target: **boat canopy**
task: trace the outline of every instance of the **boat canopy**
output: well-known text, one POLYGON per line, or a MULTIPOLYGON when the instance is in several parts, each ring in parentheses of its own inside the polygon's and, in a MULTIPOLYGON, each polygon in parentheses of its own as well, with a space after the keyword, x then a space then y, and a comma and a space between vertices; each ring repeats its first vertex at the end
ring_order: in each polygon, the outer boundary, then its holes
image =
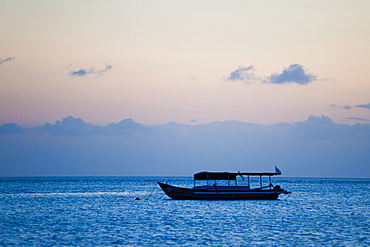
POLYGON ((236 180, 236 177, 239 176, 270 176, 281 175, 281 173, 263 172, 240 172, 236 173, 226 172, 197 172, 199 173, 194 174, 194 180, 236 180))

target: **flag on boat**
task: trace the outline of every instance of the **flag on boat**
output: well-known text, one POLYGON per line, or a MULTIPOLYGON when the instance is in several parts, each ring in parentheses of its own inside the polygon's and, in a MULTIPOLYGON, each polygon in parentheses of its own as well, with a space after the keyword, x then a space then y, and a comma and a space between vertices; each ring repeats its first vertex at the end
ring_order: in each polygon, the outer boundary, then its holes
POLYGON ((280 174, 282 174, 281 170, 275 165, 275 173, 280 174))

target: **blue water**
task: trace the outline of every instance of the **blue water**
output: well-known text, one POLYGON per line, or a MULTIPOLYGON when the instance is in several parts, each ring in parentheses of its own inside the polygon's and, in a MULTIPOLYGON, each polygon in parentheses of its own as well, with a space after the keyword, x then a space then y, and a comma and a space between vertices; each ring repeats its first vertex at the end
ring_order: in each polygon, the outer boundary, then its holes
POLYGON ((293 193, 289 195, 281 195, 279 200, 273 201, 178 201, 168 199, 155 183, 158 181, 169 182, 169 184, 192 187, 192 177, 73 177, 69 178, 0 178, 0 246, 7 246, 115 246, 163 246, 167 245, 186 246, 208 245, 213 246, 316 246, 320 245, 335 246, 370 246, 370 179, 332 179, 310 178, 290 178, 278 177, 272 181, 293 193), (142 200, 134 200, 137 196, 142 200))

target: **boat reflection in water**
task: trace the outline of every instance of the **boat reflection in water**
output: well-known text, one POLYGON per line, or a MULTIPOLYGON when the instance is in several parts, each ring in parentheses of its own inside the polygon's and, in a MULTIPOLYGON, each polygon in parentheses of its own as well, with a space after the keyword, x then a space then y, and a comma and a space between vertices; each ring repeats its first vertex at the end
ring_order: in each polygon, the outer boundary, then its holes
POLYGON ((165 193, 168 196, 173 199, 180 200, 277 200, 280 194, 287 194, 292 193, 283 189, 278 185, 274 186, 271 182, 271 176, 281 175, 281 171, 275 166, 275 172, 240 172, 236 173, 226 172, 201 172, 194 174, 194 188, 186 188, 178 187, 158 182, 159 185, 165 193), (251 177, 259 177, 259 187, 251 188, 251 177), (239 175, 243 180, 247 179, 246 185, 238 185, 237 178, 239 175), (263 186, 263 177, 268 177, 268 186, 263 186), (205 185, 198 186, 196 182, 200 180, 207 181, 205 185))

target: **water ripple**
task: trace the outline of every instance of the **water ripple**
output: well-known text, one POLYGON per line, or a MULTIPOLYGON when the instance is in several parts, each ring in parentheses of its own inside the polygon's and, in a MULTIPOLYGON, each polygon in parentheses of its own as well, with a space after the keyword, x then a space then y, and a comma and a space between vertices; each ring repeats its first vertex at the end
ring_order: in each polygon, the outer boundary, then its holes
POLYGON ((279 183, 283 187, 293 191, 292 195, 284 195, 278 201, 182 201, 170 200, 154 185, 157 180, 171 179, 172 183, 191 187, 191 178, 54 178, 0 179, 0 245, 5 246, 13 245, 20 246, 113 246, 162 246, 166 245, 187 246, 201 245, 218 246, 313 246, 321 245, 336 246, 370 246, 370 222, 369 179, 322 179, 280 178, 279 183), (146 200, 154 189, 150 199, 146 200), (139 201, 134 199, 140 197, 139 201))

